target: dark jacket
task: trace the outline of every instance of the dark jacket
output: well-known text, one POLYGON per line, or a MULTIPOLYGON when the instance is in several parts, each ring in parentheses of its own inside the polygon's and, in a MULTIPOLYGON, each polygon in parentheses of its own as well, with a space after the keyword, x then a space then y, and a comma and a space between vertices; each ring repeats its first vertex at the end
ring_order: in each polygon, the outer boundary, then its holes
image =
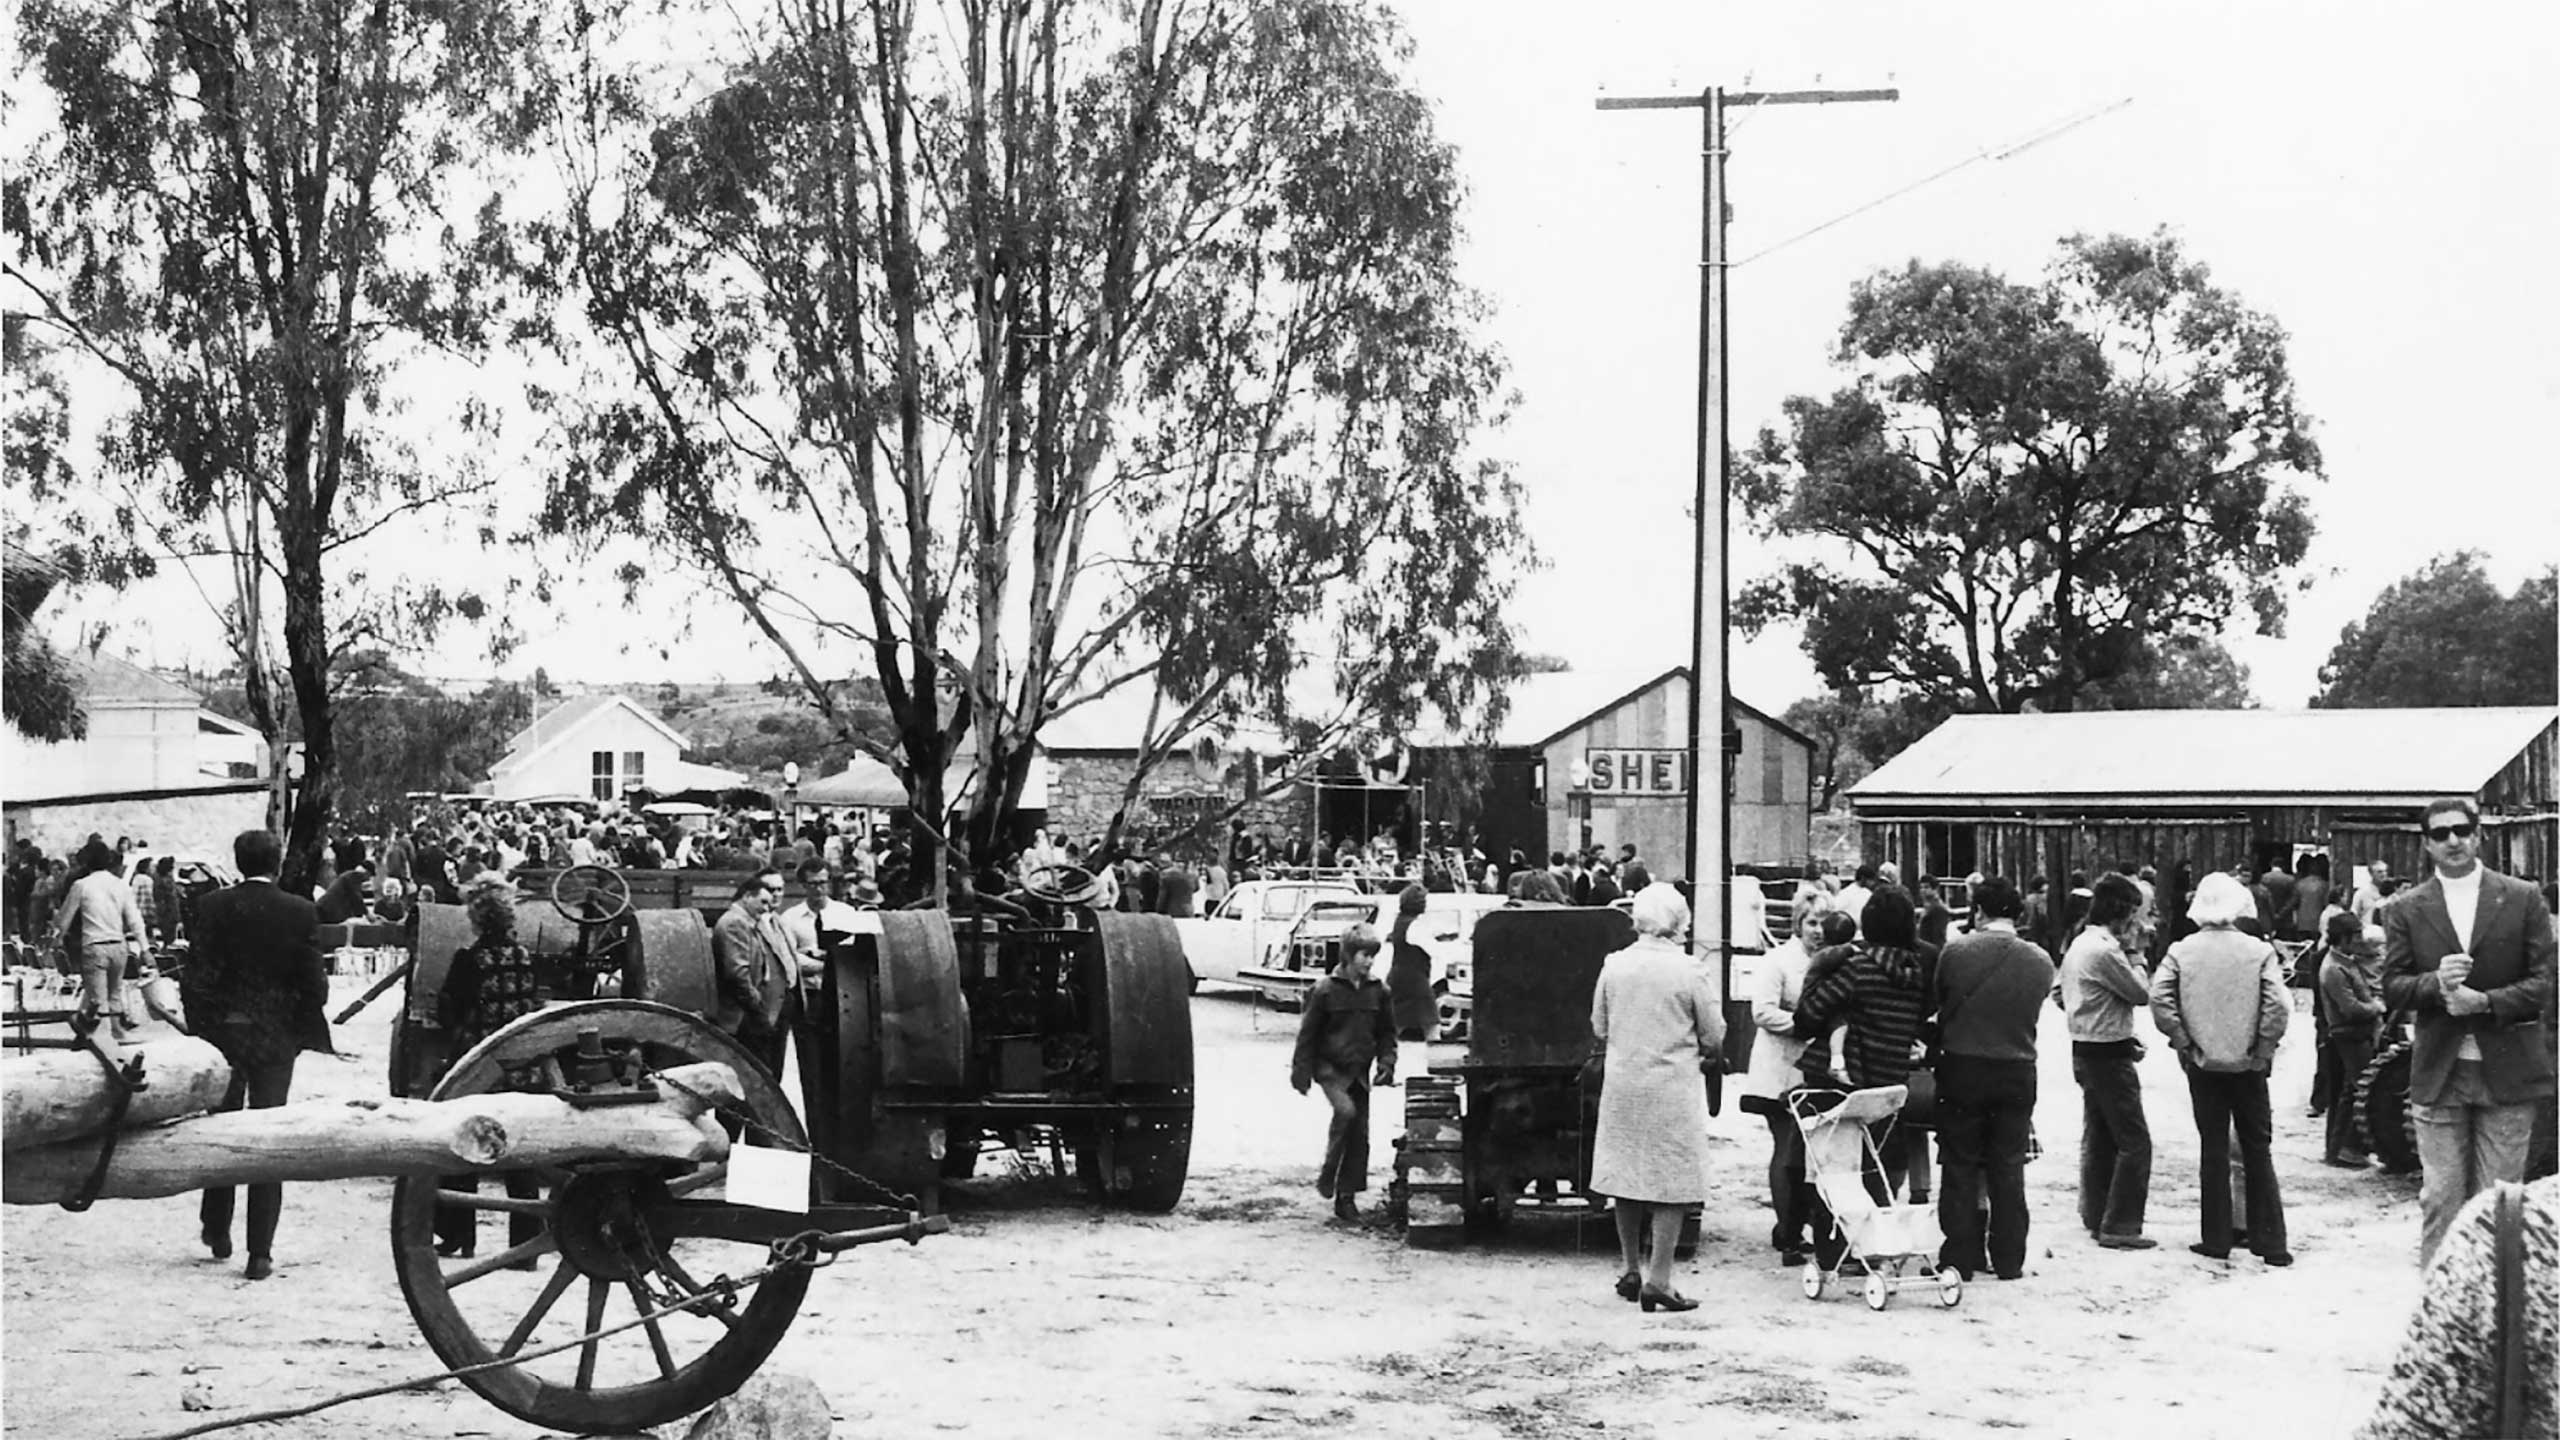
POLYGON ((1373 978, 1355 987, 1334 975, 1317 982, 1306 998, 1292 1063, 1292 1085, 1302 1090, 1317 1080, 1358 1083, 1374 1074, 1376 1084, 1392 1082, 1397 1046, 1387 988, 1373 978))
POLYGON ((1831 1085, 1828 1031, 1844 1021, 1850 1026, 1844 1058, 1852 1085, 1862 1088, 1903 1084, 1912 1067, 1912 1047, 1932 1003, 1926 965, 1919 953, 1894 947, 1861 945, 1845 966, 1808 985, 1794 1014, 1794 1028, 1809 1041, 1800 1068, 1810 1084, 1831 1085))
POLYGON ((2484 870, 2469 952, 2474 963, 2467 987, 2489 996, 2491 1010, 2476 1016, 2455 1016, 2446 1011, 2436 970, 2443 957, 2460 949, 2437 877, 2400 893, 2381 912, 2386 939, 2382 987, 2389 1006, 2414 1013, 2410 1098, 2420 1104, 2438 1103, 2451 1081, 2459 1042, 2466 1033, 2476 1037, 2482 1058, 2482 1080, 2496 1104, 2517 1104, 2554 1094, 2553 1046, 2541 1020, 2553 993, 2555 952, 2551 915, 2538 889, 2523 881, 2484 870))
POLYGON ((1394 1027, 1399 1034, 1430 1033, 1437 1021, 1437 1003, 1433 994, 1428 953, 1410 940, 1411 917, 1400 916, 1390 933, 1386 984, 1391 1000, 1394 1027))
POLYGON ((1933 981, 1939 1022, 1939 1046, 1943 1053, 1995 1061, 2035 1062, 2038 1019, 2055 982, 2056 966, 2047 951, 2015 934, 1986 929, 1961 935, 1949 941, 1937 959, 1933 981))
POLYGON ((317 937, 318 917, 313 902, 281 891, 271 880, 248 880, 206 896, 196 906, 191 954, 182 974, 182 996, 192 1031, 216 1046, 234 1066, 266 1066, 286 1061, 305 1050, 333 1052, 326 1014, 328 979, 317 937))

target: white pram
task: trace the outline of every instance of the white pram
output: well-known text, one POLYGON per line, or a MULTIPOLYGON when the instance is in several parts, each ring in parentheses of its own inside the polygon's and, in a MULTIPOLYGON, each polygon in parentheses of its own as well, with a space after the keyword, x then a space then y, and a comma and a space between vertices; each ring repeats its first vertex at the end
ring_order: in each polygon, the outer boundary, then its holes
MULTIPOLYGON (((1961 1301, 1963 1280, 1957 1269, 1936 1266, 1941 1231, 1932 1207, 1874 1198, 1866 1185, 1867 1172, 1883 1173, 1882 1143, 1869 1126, 1878 1120, 1887 1141, 1908 1093, 1903 1085, 1853 1090, 1833 1108, 1818 1111, 1808 1104, 1808 1091, 1791 1094, 1786 1101, 1802 1136, 1806 1177, 1826 1205, 1847 1252, 1866 1266, 1865 1298, 1870 1308, 1881 1312, 1904 1284, 1935 1285, 1939 1305, 1952 1308, 1961 1301)), ((1819 1299, 1837 1274, 1824 1269, 1818 1256, 1806 1260, 1801 1282, 1807 1299, 1819 1299)))

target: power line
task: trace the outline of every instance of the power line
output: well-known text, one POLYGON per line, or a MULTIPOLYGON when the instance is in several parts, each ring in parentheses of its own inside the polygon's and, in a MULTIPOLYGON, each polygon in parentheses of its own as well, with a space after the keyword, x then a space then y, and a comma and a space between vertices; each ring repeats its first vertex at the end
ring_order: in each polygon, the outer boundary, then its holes
POLYGON ((1774 243, 1734 263, 1735 267, 1746 265, 1912 193, 1950 175, 1983 161, 2002 161, 2133 103, 2134 96, 2126 96, 2034 131, 2019 140, 1998 149, 1987 147, 1924 177, 1774 243))

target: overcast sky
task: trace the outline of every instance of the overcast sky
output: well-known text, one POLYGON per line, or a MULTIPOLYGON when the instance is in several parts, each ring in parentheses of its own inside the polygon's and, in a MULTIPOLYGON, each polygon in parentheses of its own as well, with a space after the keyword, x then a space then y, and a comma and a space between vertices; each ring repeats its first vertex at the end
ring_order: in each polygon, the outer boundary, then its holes
MULTIPOLYGON (((1943 170, 2129 97, 2132 102, 2004 159, 1978 161, 1734 272, 1732 426, 1737 447, 1778 416, 1783 397, 1837 385, 1826 359, 1855 279, 1913 258, 1975 262, 2031 279, 2067 233, 2176 229, 2221 282, 2289 328, 2298 396, 2325 451, 2329 479, 2312 492, 2320 524, 2286 640, 2229 634, 2265 705, 2301 705, 2331 644, 2382 588, 2439 551, 2478 548, 2503 586, 2560 553, 2560 487, 2548 456, 2560 371, 2548 334, 2560 297, 2551 259, 2560 159, 2545 95, 2560 52, 2548 6, 2516 4, 2188 3, 1597 3, 1568 7, 1474 0, 1406 0, 1415 84, 1434 100, 1469 181, 1467 279, 1491 297, 1522 402, 1498 449, 1520 467, 1546 569, 1524 581, 1519 616, 1530 647, 1610 675, 1686 659, 1700 203, 1697 112, 1597 113, 1599 94, 1897 85, 1900 102, 1737 112, 1731 142, 1732 254, 1744 258, 1943 170)), ((780 667, 740 648, 724 615, 706 617, 691 641, 631 646, 636 619, 605 604, 561 624, 507 666, 581 680, 760 678, 780 667)), ((1733 654, 1736 693, 1773 711, 1817 688, 1791 634, 1771 634, 1733 654)), ((215 656, 173 624, 139 640, 146 661, 215 656)), ((1764 564, 1742 541, 1736 583, 1764 564)), ((433 669, 470 669, 459 647, 433 669)))

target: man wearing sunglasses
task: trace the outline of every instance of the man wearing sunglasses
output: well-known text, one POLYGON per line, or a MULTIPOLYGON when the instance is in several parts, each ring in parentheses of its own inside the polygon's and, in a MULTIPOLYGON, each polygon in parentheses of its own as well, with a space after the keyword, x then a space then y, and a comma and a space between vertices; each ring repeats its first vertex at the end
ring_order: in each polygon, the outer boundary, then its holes
POLYGON ((2422 1167, 2422 1265, 2431 1260, 2456 1214, 2474 1192, 2522 1177, 2539 1101, 2554 1094, 2554 1044, 2542 1020, 2553 994, 2555 950, 2551 918, 2540 892, 2526 882, 2489 871, 2478 862, 2479 808, 2469 797, 2431 801, 2423 815, 2424 843, 2435 873, 2379 911, 2385 931, 2384 994, 2389 1006, 2414 1015, 2410 1094, 2422 1167))

